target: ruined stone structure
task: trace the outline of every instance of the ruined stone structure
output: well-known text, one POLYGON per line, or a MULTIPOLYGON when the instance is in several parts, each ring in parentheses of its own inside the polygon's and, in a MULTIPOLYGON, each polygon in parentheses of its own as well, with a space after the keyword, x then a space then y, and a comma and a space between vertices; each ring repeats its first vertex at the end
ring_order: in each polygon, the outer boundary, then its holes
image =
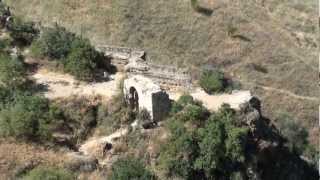
POLYGON ((173 87, 182 87, 185 89, 190 88, 191 84, 191 77, 186 70, 181 70, 176 67, 158 65, 148 62, 146 58, 146 52, 134 49, 122 47, 102 46, 98 46, 97 50, 104 53, 104 54, 112 59, 111 62, 114 65, 120 70, 127 72, 128 79, 124 80, 124 93, 127 103, 131 109, 138 112, 145 108, 148 111, 153 121, 160 121, 169 113, 170 107, 170 102, 168 94, 163 89, 170 89, 173 87))
POLYGON ((206 107, 212 110, 218 110, 222 104, 227 103, 231 105, 231 107, 237 109, 240 105, 249 101, 253 97, 249 91, 233 92, 232 94, 210 95, 206 93, 201 89, 192 87, 192 81, 191 76, 187 69, 183 69, 172 66, 165 66, 152 63, 148 60, 144 51, 128 48, 118 47, 100 46, 96 49, 103 52, 112 59, 112 63, 118 67, 118 69, 125 71, 128 77, 124 82, 124 92, 127 103, 131 109, 137 112, 141 111, 143 108, 147 110, 154 121, 162 120, 168 113, 170 109, 170 102, 168 94, 163 90, 172 90, 178 88, 192 92, 191 94, 194 98, 203 102, 206 107))
POLYGON ((155 82, 160 85, 160 87, 165 89, 169 89, 173 87, 177 87, 190 88, 191 84, 191 77, 189 72, 185 69, 180 69, 176 67, 172 66, 168 66, 158 65, 151 63, 146 58, 146 54, 144 51, 140 51, 135 49, 119 47, 98 46, 98 50, 105 53, 105 55, 111 57, 112 61, 110 61, 120 69, 126 71, 128 76, 131 77, 137 75, 141 75, 147 77, 151 79, 155 82))
POLYGON ((123 69, 126 64, 128 64, 130 59, 135 58, 133 59, 138 58, 145 59, 145 53, 146 52, 137 50, 130 48, 123 47, 105 46, 99 46, 98 45, 97 50, 104 53, 105 55, 106 56, 111 58, 111 63, 119 68, 119 69, 123 69))
POLYGON ((167 116, 170 110, 170 102, 169 97, 167 93, 161 89, 159 85, 154 83, 151 79, 140 75, 136 75, 124 80, 124 95, 126 99, 127 103, 131 109, 138 112, 145 108, 150 114, 152 120, 156 122, 162 120, 166 116, 167 116))

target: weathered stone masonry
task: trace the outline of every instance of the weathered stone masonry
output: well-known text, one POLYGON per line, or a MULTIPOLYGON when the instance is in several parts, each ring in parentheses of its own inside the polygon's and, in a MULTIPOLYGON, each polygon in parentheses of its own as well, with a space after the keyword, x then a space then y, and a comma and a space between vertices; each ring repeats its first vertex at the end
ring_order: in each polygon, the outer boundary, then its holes
POLYGON ((168 94, 160 88, 160 86, 154 83, 151 79, 138 75, 124 80, 124 95, 130 107, 134 110, 140 111, 145 108, 149 113, 153 121, 159 121, 163 119, 169 112, 170 108, 170 102, 168 94))

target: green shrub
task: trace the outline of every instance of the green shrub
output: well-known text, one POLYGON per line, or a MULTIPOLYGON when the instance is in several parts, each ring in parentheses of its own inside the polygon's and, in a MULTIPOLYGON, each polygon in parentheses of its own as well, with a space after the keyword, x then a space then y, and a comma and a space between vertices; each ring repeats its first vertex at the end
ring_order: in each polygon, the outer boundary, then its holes
POLYGON ((241 170, 239 167, 245 163, 245 158, 248 135, 248 128, 236 126, 235 119, 235 114, 228 105, 224 105, 220 110, 209 117, 210 113, 205 110, 201 105, 193 104, 187 104, 183 109, 183 110, 174 115, 167 123, 170 134, 168 141, 162 147, 159 159, 159 164, 162 170, 167 173, 168 178, 177 177, 177 176, 184 179, 193 179, 197 178, 202 179, 222 179, 231 177, 232 174, 241 170), (197 129, 185 122, 193 119, 192 123, 197 122, 193 120, 203 120, 197 129))
POLYGON ((244 163, 245 159, 245 149, 247 141, 248 135, 248 128, 241 128, 233 126, 230 119, 229 113, 222 110, 215 114, 211 115, 206 125, 198 130, 198 135, 199 151, 200 155, 195 162, 195 168, 199 170, 203 170, 205 174, 208 179, 217 178, 219 179, 219 176, 226 177, 230 177, 231 174, 240 170, 236 165, 239 164, 244 163))
POLYGON ((21 59, 17 58, 11 58, 9 55, 3 54, 0 53, 0 86, 2 86, 11 89, 16 89, 24 85, 27 80, 26 77, 26 69, 24 64, 21 59))
POLYGON ((94 79, 95 72, 97 68, 104 68, 108 70, 109 66, 108 61, 104 61, 105 59, 103 53, 96 51, 94 47, 90 44, 89 40, 81 37, 77 37, 74 33, 69 32, 64 28, 57 25, 52 28, 48 28, 44 29, 42 34, 40 38, 31 45, 31 54, 35 57, 49 57, 49 59, 57 60, 62 65, 64 70, 69 73, 75 76, 79 80, 90 81, 94 79))
POLYGON ((37 140, 46 140, 50 139, 51 135, 49 128, 51 118, 49 113, 50 109, 48 100, 36 96, 20 95, 12 102, 0 111, 0 136, 12 136, 20 139, 37 140))
POLYGON ((188 94, 185 94, 180 97, 179 98, 177 101, 172 104, 171 112, 174 113, 180 112, 186 105, 191 104, 195 104, 195 102, 192 96, 188 94))
POLYGON ((215 70, 204 70, 206 71, 202 72, 199 83, 202 88, 208 93, 211 94, 216 92, 220 92, 224 91, 225 87, 225 80, 224 75, 222 72, 215 70))
POLYGON ((134 158, 129 158, 131 157, 127 158, 120 159, 112 165, 112 172, 110 176, 110 180, 130 180, 128 179, 150 180, 155 179, 151 172, 147 170, 142 162, 134 158))
POLYGON ((44 167, 40 167, 35 169, 34 169, 27 174, 23 179, 24 180, 74 180, 75 178, 72 173, 62 169, 52 168, 44 167))
POLYGON ((196 122, 198 121, 202 121, 206 119, 209 113, 207 109, 206 108, 202 106, 195 105, 189 104, 191 105, 187 105, 177 116, 178 116, 180 120, 185 121, 183 122, 192 121, 196 122))
POLYGON ((286 145, 292 153, 302 154, 303 152, 306 148, 308 144, 308 132, 305 128, 300 125, 296 123, 295 119, 287 113, 280 113, 277 118, 278 130, 279 128, 281 134, 287 139, 286 145))
POLYGON ((32 54, 38 56, 40 55, 48 57, 52 59, 63 59, 67 57, 71 50, 71 46, 73 41, 75 38, 75 34, 69 32, 64 28, 60 26, 56 25, 52 28, 47 28, 43 29, 43 31, 39 39, 32 44, 32 52, 37 54, 32 54))
POLYGON ((72 43, 70 53, 66 59, 64 63, 65 67, 65 70, 76 77, 77 79, 82 80, 93 80, 96 68, 97 68, 98 64, 102 61, 104 57, 102 53, 97 52, 91 45, 88 39, 76 38, 72 43))
POLYGON ((12 39, 10 38, 3 38, 5 39, 1 39, 0 44, 0 53, 4 53, 9 51, 8 50, 10 49, 12 43, 12 39))
POLYGON ((159 161, 160 168, 165 172, 167 176, 172 177, 177 177, 175 176, 181 177, 184 179, 191 179, 195 173, 193 167, 194 160, 197 155, 197 144, 193 135, 187 131, 187 130, 184 126, 183 122, 182 122, 177 119, 173 118, 168 121, 167 127, 170 131, 170 137, 168 142, 162 146, 159 161))
POLYGON ((20 45, 30 45, 34 39, 38 36, 39 32, 35 27, 33 22, 26 22, 21 19, 22 18, 14 17, 12 22, 9 23, 8 28, 10 35, 13 39, 14 41, 20 45))

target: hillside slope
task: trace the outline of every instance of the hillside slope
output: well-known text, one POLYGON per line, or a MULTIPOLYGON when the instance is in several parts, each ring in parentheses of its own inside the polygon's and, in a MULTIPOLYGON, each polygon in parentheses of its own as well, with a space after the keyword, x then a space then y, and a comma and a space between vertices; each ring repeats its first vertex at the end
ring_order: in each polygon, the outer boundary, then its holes
POLYGON ((107 44, 140 48, 146 50, 151 61, 163 64, 175 64, 181 66, 186 66, 196 70, 203 65, 213 65, 219 67, 232 77, 242 82, 244 88, 249 88, 263 100, 263 110, 267 116, 276 119, 278 113, 282 111, 291 113, 307 127, 315 127, 317 123, 318 97, 318 81, 317 77, 318 71, 318 14, 316 1, 310 0, 303 1, 277 0, 238 0, 234 1, 216 0, 200 0, 201 6, 211 9, 212 14, 202 14, 194 11, 189 0, 159 0, 155 1, 143 0, 99 0, 95 1, 89 0, 57 0, 53 1, 41 0, 5 0, 15 13, 34 21, 39 21, 43 24, 52 24, 56 22, 75 32, 87 37, 95 44, 107 44))

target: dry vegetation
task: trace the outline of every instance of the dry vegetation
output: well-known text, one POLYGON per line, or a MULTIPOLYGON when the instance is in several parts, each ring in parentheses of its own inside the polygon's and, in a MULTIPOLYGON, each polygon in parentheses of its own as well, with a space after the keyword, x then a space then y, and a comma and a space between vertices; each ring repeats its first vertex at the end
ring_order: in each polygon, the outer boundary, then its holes
POLYGON ((36 166, 39 165, 59 167, 63 167, 65 160, 65 152, 61 151, 57 151, 49 150, 42 146, 34 144, 29 143, 17 142, 15 140, 5 139, 0 139, 0 159, 1 157, 0 165, 0 169, 1 179, 10 179, 12 175, 17 175, 24 172, 18 172, 24 168, 28 169, 28 164, 36 166))
POLYGON ((54 1, 40 0, 5 0, 17 14, 23 15, 27 18, 47 24, 52 24, 56 22, 65 26, 70 30, 88 37, 95 44, 107 44, 136 47, 147 50, 150 60, 158 63, 171 64, 177 64, 194 68, 198 68, 205 64, 211 64, 222 68, 226 73, 239 80, 261 98, 264 103, 263 109, 266 115, 272 119, 277 116, 277 111, 287 111, 292 114, 306 126, 311 127, 317 125, 318 91, 317 84, 318 80, 315 74, 319 73, 317 68, 318 16, 316 1, 310 0, 305 1, 273 0, 266 1, 262 0, 235 1, 215 0, 202 1, 202 5, 213 10, 211 15, 204 15, 192 10, 190 1, 167 1, 163 0, 155 1, 141 0, 137 1, 125 0, 101 0, 97 1, 87 0, 58 0, 54 1), (269 91, 251 84, 256 84, 287 91, 300 96, 312 97, 316 100, 294 98, 286 93, 269 91))
POLYGON ((318 25, 316 1, 311 0, 303 1, 275 0, 223 1, 225 0, 205 1, 200 3, 213 11, 210 16, 193 11, 190 1, 161 1, 102 0, 97 1, 85 0, 58 0, 54 1, 40 0, 30 0, 26 1, 14 0, 5 0, 16 13, 47 25, 57 22, 65 26, 70 30, 88 37, 95 44, 107 44, 136 47, 147 50, 150 60, 158 63, 183 65, 193 68, 197 68, 206 65, 213 65, 222 68, 225 72, 243 83, 245 88, 249 88, 263 100, 263 109, 266 115, 274 119, 278 111, 287 111, 303 122, 308 127, 315 126, 317 122, 318 96, 317 78, 315 75, 318 71, 317 59, 318 25), (285 91, 281 92, 275 92, 264 89, 255 85, 260 85, 285 91), (306 99, 300 99, 285 92, 286 91, 301 96, 306 96, 306 99), (309 97, 314 97, 311 101, 309 97))

